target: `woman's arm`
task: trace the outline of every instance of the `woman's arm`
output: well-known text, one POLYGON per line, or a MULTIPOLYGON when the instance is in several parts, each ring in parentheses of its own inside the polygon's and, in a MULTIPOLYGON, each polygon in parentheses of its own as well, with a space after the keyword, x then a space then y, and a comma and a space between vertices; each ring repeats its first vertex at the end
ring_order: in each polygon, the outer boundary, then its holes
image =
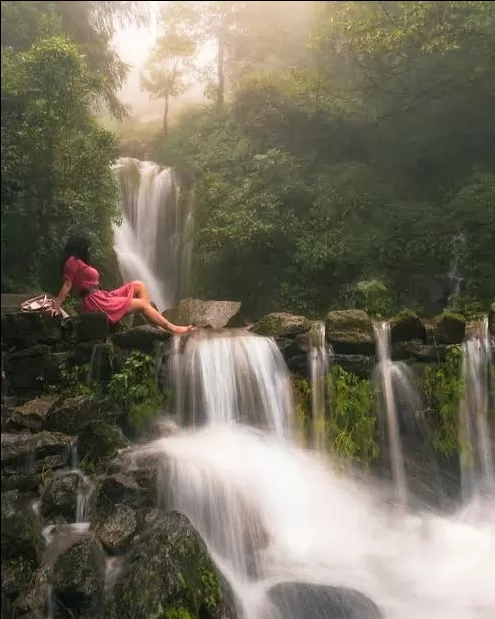
POLYGON ((56 298, 54 308, 57 312, 60 309, 63 303, 70 292, 72 287, 72 282, 66 278, 56 298))

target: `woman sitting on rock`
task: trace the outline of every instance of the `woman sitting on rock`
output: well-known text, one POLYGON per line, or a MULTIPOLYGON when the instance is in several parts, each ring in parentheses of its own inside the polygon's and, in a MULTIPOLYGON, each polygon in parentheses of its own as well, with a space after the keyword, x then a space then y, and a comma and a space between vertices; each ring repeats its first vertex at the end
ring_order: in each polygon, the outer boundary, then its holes
POLYGON ((119 322, 125 315, 136 313, 143 313, 148 320, 156 326, 170 331, 175 334, 183 334, 192 330, 193 326, 176 326, 163 317, 153 305, 144 283, 140 281, 133 281, 111 291, 101 290, 99 283, 99 272, 89 264, 89 254, 90 244, 87 238, 80 236, 74 236, 69 239, 64 250, 63 269, 63 284, 57 297, 54 309, 59 310, 71 290, 75 291, 82 299, 82 310, 88 312, 100 312, 105 314, 111 323, 119 322))

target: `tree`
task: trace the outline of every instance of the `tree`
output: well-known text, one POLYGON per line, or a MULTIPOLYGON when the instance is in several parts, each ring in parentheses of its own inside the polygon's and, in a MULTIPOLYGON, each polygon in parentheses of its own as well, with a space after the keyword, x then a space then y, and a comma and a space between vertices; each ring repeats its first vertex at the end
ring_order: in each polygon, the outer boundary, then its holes
POLYGON ((188 85, 187 78, 192 69, 195 49, 195 44, 191 37, 174 31, 165 31, 164 35, 159 37, 149 57, 144 71, 141 77, 141 87, 148 91, 153 98, 164 99, 164 109, 162 127, 165 138, 168 130, 168 123, 169 101, 171 97, 177 97, 187 89, 188 85))

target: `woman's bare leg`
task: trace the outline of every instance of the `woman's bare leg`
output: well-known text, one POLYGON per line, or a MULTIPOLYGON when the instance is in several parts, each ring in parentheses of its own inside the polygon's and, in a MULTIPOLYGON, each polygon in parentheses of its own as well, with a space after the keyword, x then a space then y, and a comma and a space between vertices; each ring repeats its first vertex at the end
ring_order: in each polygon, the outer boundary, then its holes
POLYGON ((151 299, 148 291, 144 282, 137 280, 132 282, 133 288, 133 296, 138 299, 142 299, 150 303, 151 299))
POLYGON ((175 325, 169 321, 154 308, 152 306, 149 301, 139 298, 134 298, 132 301, 128 311, 128 314, 141 312, 155 325, 170 331, 175 334, 181 334, 189 332, 193 329, 193 325, 185 326, 181 326, 175 325))

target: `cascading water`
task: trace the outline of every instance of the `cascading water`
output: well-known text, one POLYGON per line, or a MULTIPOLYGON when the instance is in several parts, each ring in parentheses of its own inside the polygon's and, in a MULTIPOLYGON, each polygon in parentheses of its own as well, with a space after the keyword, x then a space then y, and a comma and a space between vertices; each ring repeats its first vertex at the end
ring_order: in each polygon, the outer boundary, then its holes
POLYGON ((312 397, 312 440, 314 449, 318 451, 324 451, 326 443, 326 437, 325 416, 327 400, 327 391, 326 387, 329 370, 329 365, 327 355, 327 348, 325 340, 325 324, 322 322, 317 322, 312 325, 310 336, 310 350, 308 354, 311 383, 312 397))
POLYGON ((488 417, 490 404, 492 363, 491 344, 488 326, 488 320, 486 316, 478 326, 477 333, 472 337, 464 342, 462 349, 461 379, 464 392, 460 407, 460 413, 461 481, 464 500, 468 500, 487 491, 492 491, 495 487, 495 475, 494 462, 488 417))
MULTIPOLYGON (((377 482, 360 480, 335 468, 324 455, 296 448, 280 428, 288 428, 290 408, 283 399, 282 384, 288 389, 287 371, 269 340, 246 334, 193 334, 187 342, 174 341, 170 369, 174 373, 181 411, 191 410, 193 421, 202 421, 199 428, 190 428, 136 449, 132 457, 161 456, 168 474, 161 491, 171 491, 169 506, 186 515, 206 543, 214 562, 232 587, 241 619, 417 619, 493 619, 495 608, 493 577, 495 570, 495 525, 492 501, 484 512, 464 510, 450 517, 391 509, 377 482)), ((394 371, 390 360, 388 328, 377 327, 382 376, 388 374, 389 403, 394 401, 394 371)))
POLYGON ((143 280, 148 287, 153 300, 161 311, 171 306, 184 291, 190 264, 193 220, 191 199, 181 200, 181 194, 174 171, 169 168, 162 169, 156 163, 129 158, 120 158, 114 168, 120 183, 122 224, 115 229, 115 250, 124 281, 143 280))
POLYGON ((268 428, 280 437, 290 437, 293 417, 293 403, 288 372, 282 356, 274 341, 243 331, 219 331, 200 330, 189 337, 183 347, 179 337, 173 343, 169 370, 176 395, 177 411, 182 420, 190 420, 194 426, 204 421, 209 424, 243 423, 268 428))

